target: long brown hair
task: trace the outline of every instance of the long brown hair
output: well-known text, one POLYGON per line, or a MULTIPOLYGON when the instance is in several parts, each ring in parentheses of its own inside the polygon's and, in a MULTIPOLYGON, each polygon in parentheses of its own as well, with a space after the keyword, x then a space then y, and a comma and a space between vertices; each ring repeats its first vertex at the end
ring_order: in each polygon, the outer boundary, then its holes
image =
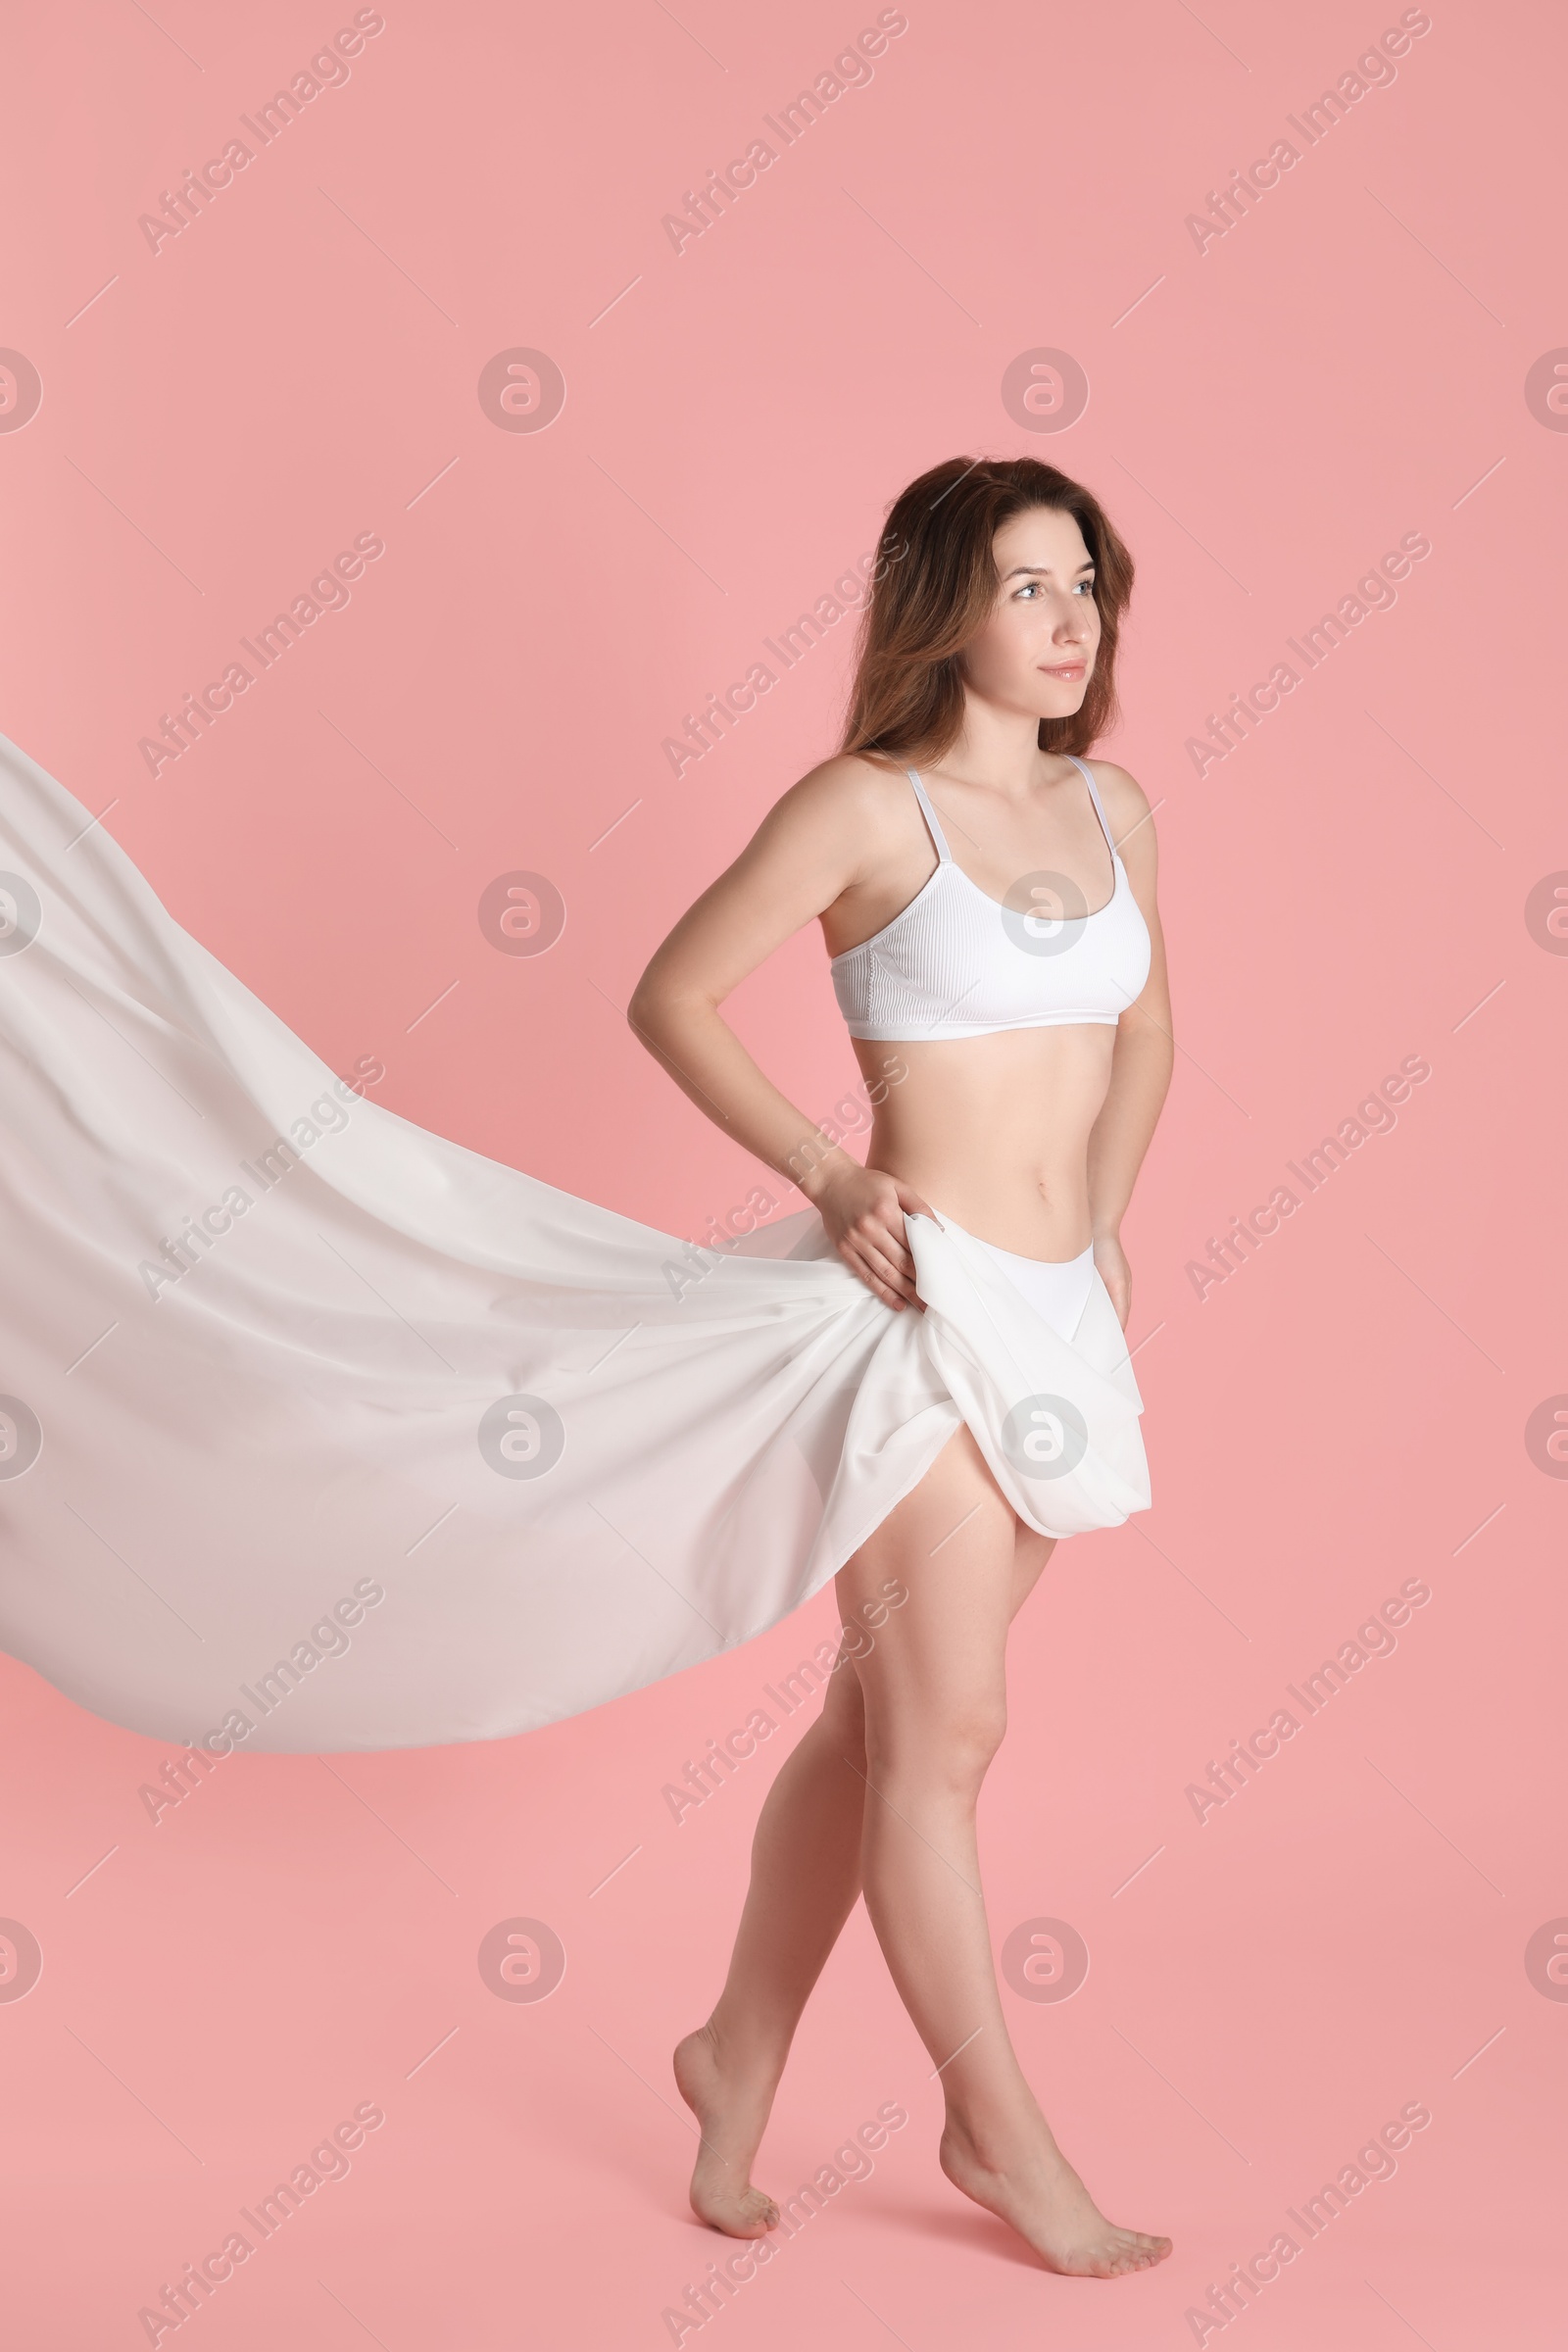
POLYGON ((1117 711, 1114 670, 1120 620, 1131 597, 1134 561, 1093 493, 1055 468, 1030 457, 1005 460, 951 458, 912 481, 891 506, 859 628, 854 677, 840 754, 870 753, 933 763, 944 756, 960 730, 964 701, 959 657, 994 609, 998 583, 992 541, 1011 515, 1036 508, 1055 509, 1076 518, 1097 570, 1094 594, 1101 620, 1100 648, 1082 706, 1069 717, 1041 719, 1038 743, 1046 751, 1084 754, 1115 722, 1117 711))

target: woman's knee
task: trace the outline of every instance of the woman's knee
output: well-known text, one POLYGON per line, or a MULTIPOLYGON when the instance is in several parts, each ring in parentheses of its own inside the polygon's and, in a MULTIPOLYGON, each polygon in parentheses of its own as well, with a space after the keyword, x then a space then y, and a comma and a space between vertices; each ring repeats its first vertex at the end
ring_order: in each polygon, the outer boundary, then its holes
POLYGON ((1004 1740, 1006 1727, 1005 1699, 1000 1694, 976 1694, 944 1703, 924 1703, 893 1710, 870 1705, 866 1713, 865 1743, 868 1775, 881 1787, 888 1779, 923 1783, 950 1790, 976 1791, 1004 1740))

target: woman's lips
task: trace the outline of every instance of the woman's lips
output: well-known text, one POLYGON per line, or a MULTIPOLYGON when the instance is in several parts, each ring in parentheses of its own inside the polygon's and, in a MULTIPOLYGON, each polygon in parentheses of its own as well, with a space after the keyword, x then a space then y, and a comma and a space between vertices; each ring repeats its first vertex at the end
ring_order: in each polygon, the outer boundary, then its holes
POLYGON ((1088 664, 1082 661, 1055 665, 1039 665, 1045 674, 1061 679, 1065 682, 1071 682, 1085 676, 1088 664))

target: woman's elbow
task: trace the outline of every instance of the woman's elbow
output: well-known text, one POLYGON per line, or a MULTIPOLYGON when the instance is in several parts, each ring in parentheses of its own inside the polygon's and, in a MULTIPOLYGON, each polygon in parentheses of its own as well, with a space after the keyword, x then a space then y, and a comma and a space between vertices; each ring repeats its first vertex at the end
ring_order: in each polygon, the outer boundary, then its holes
POLYGON ((633 991, 627 1005, 626 1014, 628 1025, 643 1043, 651 1047, 654 1033, 659 1021, 660 992, 651 982, 646 972, 633 991))
POLYGON ((693 1016, 712 1011, 712 1000, 700 992, 679 988, 652 964, 636 985, 627 1006, 627 1023, 652 1052, 668 1051, 693 1016))

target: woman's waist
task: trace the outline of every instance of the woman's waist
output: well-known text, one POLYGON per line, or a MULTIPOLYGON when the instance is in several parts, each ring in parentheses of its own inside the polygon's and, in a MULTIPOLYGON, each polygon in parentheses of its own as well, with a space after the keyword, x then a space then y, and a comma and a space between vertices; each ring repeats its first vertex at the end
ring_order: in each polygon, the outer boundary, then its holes
POLYGON ((866 1143, 866 1164, 891 1176, 979 1241, 1038 1261, 1078 1257, 1092 1239, 1086 1137, 1065 1150, 1059 1137, 1050 1150, 998 1148, 995 1140, 968 1136, 921 1136, 900 1131, 879 1117, 866 1143))
POLYGON ((978 1047, 997 1040, 935 1050, 861 1046, 861 1066, 873 1114, 872 1134, 876 1151, 960 1174, 982 1168, 996 1172, 1015 1187, 1084 1183, 1090 1137, 1109 1090, 1110 1054, 1069 1051, 1056 1054, 994 1054, 977 1061, 978 1047))

